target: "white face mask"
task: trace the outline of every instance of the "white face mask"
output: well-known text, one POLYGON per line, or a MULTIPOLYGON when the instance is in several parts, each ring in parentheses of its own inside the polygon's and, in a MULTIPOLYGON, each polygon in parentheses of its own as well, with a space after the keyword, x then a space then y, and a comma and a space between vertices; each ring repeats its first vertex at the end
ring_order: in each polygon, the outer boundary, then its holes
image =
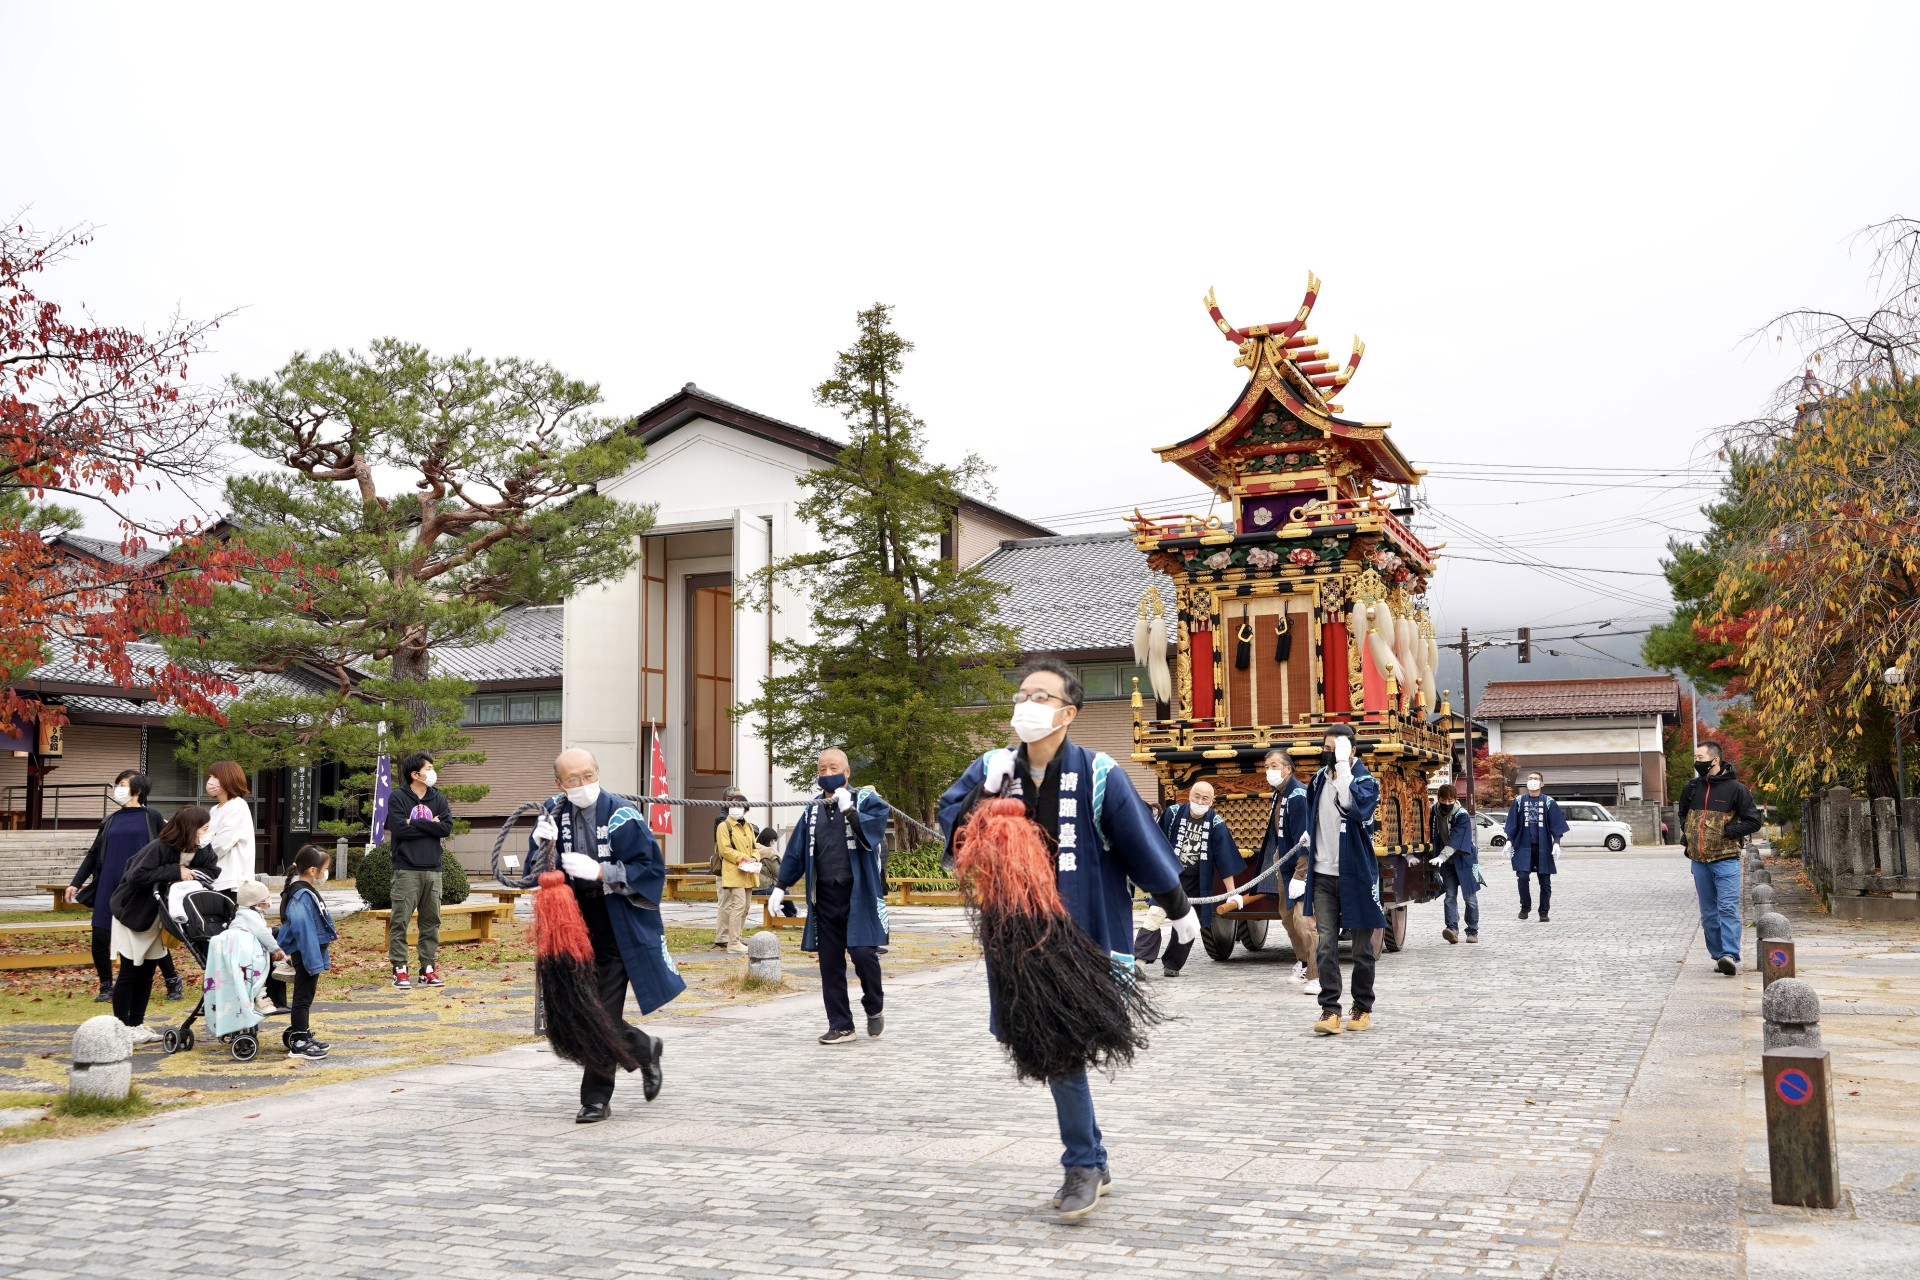
POLYGON ((1527 784, 1527 788, 1530 793, 1536 793, 1540 791, 1542 783, 1537 780, 1529 780, 1527 784))
POLYGON ((1265 775, 1270 786, 1276 788, 1283 784, 1285 775, 1283 769, 1267 769, 1265 775))
POLYGON ((1021 703, 1014 707, 1010 723, 1017 736, 1025 743, 1032 743, 1050 736, 1056 729, 1054 723, 1055 709, 1045 703, 1030 701, 1021 703))
POLYGON ((745 819, 747 812, 746 808, 737 806, 731 807, 727 810, 728 816, 731 820, 740 821, 745 819))
POLYGON ((130 789, 126 784, 114 786, 112 793, 113 800, 117 805, 125 806, 130 798, 130 789))
POLYGON ((1196 818, 1204 817, 1210 810, 1212 806, 1207 802, 1196 802, 1190 801, 1189 806, 1192 816, 1196 818))
POLYGON ((597 782, 564 789, 570 803, 579 808, 589 808, 595 806, 601 794, 601 788, 597 782))
POLYGON ((429 767, 418 774, 420 781, 427 787, 431 788, 437 785, 437 772, 429 767))

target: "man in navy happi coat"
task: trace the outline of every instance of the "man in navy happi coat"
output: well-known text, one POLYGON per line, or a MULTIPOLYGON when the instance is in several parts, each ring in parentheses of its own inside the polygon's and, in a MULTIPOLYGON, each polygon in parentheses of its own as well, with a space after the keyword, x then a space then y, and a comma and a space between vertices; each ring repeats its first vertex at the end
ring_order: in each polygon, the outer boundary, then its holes
MULTIPOLYGON (((1213 896, 1216 877, 1222 879, 1229 894, 1245 865, 1225 820, 1214 809, 1215 790, 1212 784, 1204 780, 1193 783, 1186 803, 1169 804, 1161 816, 1160 827, 1181 866, 1182 890, 1192 898, 1213 896)), ((1169 978, 1178 976, 1191 952, 1192 944, 1175 941, 1168 946, 1163 962, 1163 973, 1169 978)), ((1212 904, 1194 904, 1202 929, 1212 924, 1215 908, 1212 904)), ((1236 894, 1221 905, 1230 911, 1244 905, 1244 899, 1236 894)))
POLYGON ((1518 878, 1520 902, 1519 919, 1526 920, 1531 910, 1530 877, 1537 874, 1539 882, 1539 921, 1549 921, 1552 876, 1555 872, 1560 843, 1568 831, 1568 823, 1555 799, 1543 793, 1541 774, 1534 772, 1526 775, 1527 792, 1513 801, 1506 819, 1505 830, 1509 842, 1512 867, 1518 878))
MULTIPOLYGON (((1083 702, 1083 688, 1071 669, 1054 660, 1039 660, 1025 671, 1015 698, 1013 726, 1024 746, 990 752, 975 761, 940 799, 940 823, 946 835, 948 867, 953 865, 955 832, 979 802, 1003 794, 1021 799, 1057 857, 1057 887, 1070 918, 1111 955, 1118 981, 1134 981, 1132 881, 1153 896, 1171 920, 1175 940, 1190 945, 1198 936, 1199 922, 1181 887, 1179 865, 1125 771, 1110 757, 1073 744, 1066 734, 1083 702)), ((1073 1221, 1090 1213, 1112 1182, 1087 1079, 1083 1073, 1051 1086, 1062 1143, 1066 1178, 1053 1203, 1062 1217, 1073 1221)))
POLYGON ((889 942, 883 863, 884 842, 891 811, 886 801, 871 787, 852 788, 847 755, 831 748, 818 756, 819 797, 792 832, 769 901, 769 911, 778 911, 786 890, 805 876, 808 909, 801 949, 816 953, 829 1028, 818 1040, 823 1045, 852 1044, 856 1038, 848 993, 846 967, 850 959, 860 982, 868 1035, 877 1038, 884 1030, 884 996, 878 950, 889 942))
POLYGON ((1320 1017, 1313 1030, 1322 1035, 1340 1034, 1341 973, 1338 950, 1341 930, 1354 930, 1351 1013, 1344 1030, 1363 1031, 1371 1027, 1376 959, 1371 931, 1387 926, 1380 900, 1378 862, 1373 843, 1373 823, 1379 797, 1379 783, 1353 751, 1355 740, 1351 726, 1335 723, 1324 737, 1320 766, 1308 787, 1310 858, 1305 895, 1316 924, 1320 1017))
MULTIPOLYGON (((592 941, 601 1001, 641 1066, 644 1097, 651 1102, 660 1091, 662 1042, 623 1021, 627 988, 631 987, 642 1014, 650 1014, 678 996, 686 987, 668 952, 659 905, 665 886, 666 866, 662 850, 632 802, 600 786, 597 763, 589 751, 571 748, 555 760, 556 783, 564 790, 546 801, 529 840, 529 865, 534 865, 544 846, 555 854, 553 868, 565 873, 592 941)), ((608 1118, 615 1079, 587 1072, 582 1077, 578 1123, 594 1123, 608 1118)))

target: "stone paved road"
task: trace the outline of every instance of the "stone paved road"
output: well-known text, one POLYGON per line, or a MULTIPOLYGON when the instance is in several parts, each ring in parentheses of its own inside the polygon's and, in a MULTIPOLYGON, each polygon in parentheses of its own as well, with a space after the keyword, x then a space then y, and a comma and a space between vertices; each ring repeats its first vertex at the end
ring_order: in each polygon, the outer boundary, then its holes
MULTIPOLYGON (((1284 952, 1218 965, 1198 958, 1180 981, 1160 988, 1179 1016, 1135 1069, 1095 1088, 1118 1188, 1087 1223, 1057 1224, 1046 1203, 1059 1178, 1051 1106, 1044 1090, 1018 1087, 985 1032, 985 989, 974 965, 923 973, 893 987, 885 1039, 832 1050, 813 1044, 822 1019, 812 1001, 777 1001, 678 1024, 666 1020, 668 1090, 650 1107, 623 1083, 611 1123, 584 1129, 571 1124, 575 1073, 534 1046, 466 1063, 322 1088, 282 1100, 199 1110, 101 1136, 0 1150, 0 1276, 553 1276, 1054 1276, 1102 1273, 1291 1276, 1548 1275, 1568 1252, 1566 1275, 1614 1274, 1611 1251, 1686 1215, 1694 1160, 1684 1119, 1615 1134, 1669 998, 1738 1003, 1699 955, 1690 882, 1672 854, 1570 857, 1550 924, 1516 921, 1511 878, 1491 867, 1482 946, 1443 944, 1437 903, 1417 908, 1409 951, 1383 960, 1374 1031, 1314 1040, 1312 1001, 1287 985, 1284 952)), ((1729 1077, 1701 1067, 1690 1105, 1740 1107, 1737 1035, 1729 1077)))

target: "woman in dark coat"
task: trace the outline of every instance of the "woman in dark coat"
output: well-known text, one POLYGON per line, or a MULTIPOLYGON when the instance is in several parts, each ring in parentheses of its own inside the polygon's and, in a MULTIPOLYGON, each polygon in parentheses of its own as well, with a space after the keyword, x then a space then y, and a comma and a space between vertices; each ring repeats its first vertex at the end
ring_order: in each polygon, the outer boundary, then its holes
MULTIPOLYGON (((147 804, 151 782, 138 770, 123 770, 114 780, 112 798, 121 807, 102 821, 94 840, 65 894, 70 903, 77 901, 82 889, 92 882, 89 898, 92 909, 92 955, 99 983, 96 1003, 111 1000, 114 975, 110 938, 112 918, 110 902, 129 860, 160 835, 164 820, 147 804)), ((157 962, 170 1000, 179 1000, 183 989, 169 952, 157 962)))
POLYGON ((155 893, 176 882, 192 880, 196 872, 212 876, 219 872, 219 863, 211 848, 203 844, 211 817, 207 808, 190 804, 178 809, 156 838, 129 861, 112 896, 111 949, 123 959, 113 993, 114 1014, 132 1030, 134 1045, 156 1042, 162 1037, 143 1025, 157 959, 167 951, 159 920, 160 904, 155 893))

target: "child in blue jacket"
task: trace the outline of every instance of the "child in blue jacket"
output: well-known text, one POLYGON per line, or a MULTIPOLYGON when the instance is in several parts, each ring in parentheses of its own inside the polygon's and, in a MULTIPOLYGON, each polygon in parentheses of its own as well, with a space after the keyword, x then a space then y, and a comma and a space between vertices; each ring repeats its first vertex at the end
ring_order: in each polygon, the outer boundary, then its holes
POLYGON ((295 969, 288 1036, 289 1058, 319 1061, 327 1056, 329 1045, 314 1038, 310 1029, 310 1011, 316 993, 319 974, 330 968, 328 946, 338 935, 318 888, 326 879, 330 855, 308 843, 296 853, 283 893, 278 941, 295 969))

